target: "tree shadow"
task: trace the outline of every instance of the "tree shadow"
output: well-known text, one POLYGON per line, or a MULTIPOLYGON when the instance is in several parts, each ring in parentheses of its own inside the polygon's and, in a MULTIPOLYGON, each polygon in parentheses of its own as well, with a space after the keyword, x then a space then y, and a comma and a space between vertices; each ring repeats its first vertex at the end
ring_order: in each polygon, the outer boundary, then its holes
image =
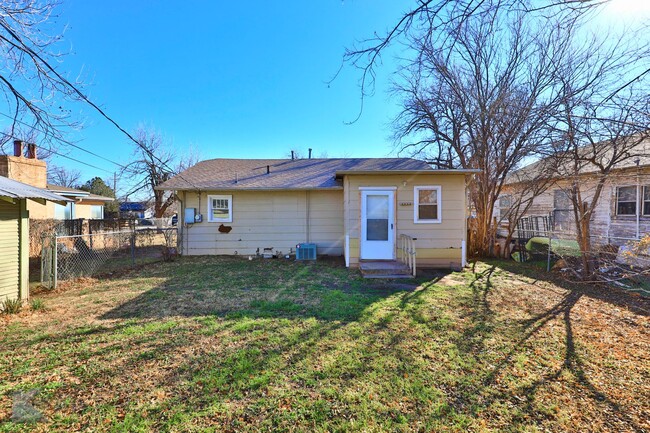
MULTIPOLYGON (((590 379, 584 362, 577 351, 571 315, 576 304, 584 297, 591 297, 634 312, 640 315, 648 316, 644 306, 644 300, 623 291, 612 293, 597 287, 575 284, 560 280, 549 274, 519 263, 499 262, 498 267, 511 273, 534 279, 533 284, 541 280, 549 281, 567 291, 558 302, 526 320, 519 323, 521 335, 514 341, 511 348, 504 353, 500 361, 489 370, 480 383, 478 392, 483 394, 483 390, 491 388, 496 384, 498 379, 515 361, 515 357, 525 350, 524 346, 550 322, 557 319, 561 320, 564 328, 564 350, 562 365, 552 372, 541 376, 532 383, 520 386, 516 390, 508 392, 497 392, 483 402, 487 406, 503 400, 515 401, 520 404, 517 396, 523 394, 526 398, 517 420, 523 422, 539 415, 534 405, 535 396, 540 388, 560 379, 563 374, 568 372, 585 389, 588 396, 600 405, 606 405, 608 412, 616 414, 633 431, 641 432, 646 431, 629 416, 621 405, 609 397, 590 379)), ((469 301, 471 325, 464 329, 457 341, 457 346, 465 352, 479 356, 484 348, 483 342, 491 333, 494 317, 490 304, 490 294, 492 286, 490 279, 496 267, 497 263, 488 263, 489 267, 481 272, 475 272, 475 279, 471 284, 473 296, 469 301)))
POLYGON ((605 302, 625 309, 643 316, 650 316, 650 298, 640 296, 639 294, 632 293, 623 289, 614 288, 595 283, 584 283, 573 281, 569 281, 556 272, 552 271, 548 272, 532 264, 526 263, 521 263, 505 260, 500 260, 495 262, 500 268, 517 275, 521 275, 539 281, 543 281, 551 283, 566 290, 579 293, 584 296, 605 302))

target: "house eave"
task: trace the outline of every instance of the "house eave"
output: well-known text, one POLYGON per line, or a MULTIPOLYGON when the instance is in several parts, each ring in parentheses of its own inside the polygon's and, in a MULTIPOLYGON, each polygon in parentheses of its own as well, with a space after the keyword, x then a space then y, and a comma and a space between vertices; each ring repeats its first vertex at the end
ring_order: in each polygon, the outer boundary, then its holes
POLYGON ((154 190, 173 191, 330 191, 343 190, 343 186, 323 187, 286 188, 274 187, 235 187, 213 186, 200 187, 202 188, 192 187, 155 187, 154 190))
POLYGON ((337 171, 334 175, 338 178, 347 175, 392 175, 390 174, 402 175, 406 174, 411 175, 453 175, 464 174, 466 175, 480 173, 481 170, 477 169, 426 169, 424 170, 347 170, 337 171))

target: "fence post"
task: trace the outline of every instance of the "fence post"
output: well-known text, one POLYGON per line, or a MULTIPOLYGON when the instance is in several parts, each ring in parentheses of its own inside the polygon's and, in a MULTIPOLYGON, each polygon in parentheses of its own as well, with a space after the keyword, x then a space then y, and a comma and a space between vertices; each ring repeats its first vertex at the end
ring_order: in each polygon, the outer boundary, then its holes
POLYGON ((41 238, 41 256, 40 277, 40 283, 42 284, 44 283, 45 269, 45 264, 48 257, 46 251, 47 250, 46 243, 46 235, 42 233, 41 238))
POLYGON ((52 239, 52 277, 51 288, 55 290, 57 286, 58 272, 58 256, 57 239, 57 235, 55 232, 52 239))
POLYGON ((134 227, 131 233, 130 240, 132 264, 132 266, 135 266, 135 246, 136 234, 135 227, 134 227))

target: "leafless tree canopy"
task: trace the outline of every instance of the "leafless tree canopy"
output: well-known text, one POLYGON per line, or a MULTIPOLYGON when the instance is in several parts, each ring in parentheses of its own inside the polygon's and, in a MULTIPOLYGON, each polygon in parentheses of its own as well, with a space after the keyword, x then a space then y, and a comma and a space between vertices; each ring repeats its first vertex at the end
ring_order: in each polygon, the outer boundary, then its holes
MULTIPOLYGON (((548 117, 558 102, 557 81, 558 66, 570 48, 570 33, 563 28, 563 21, 553 18, 544 18, 519 11, 512 12, 494 7, 488 2, 455 28, 448 29, 441 36, 454 43, 441 45, 427 35, 412 40, 410 46, 417 55, 397 83, 395 93, 403 99, 403 109, 395 123, 398 151, 420 156, 443 168, 472 168, 481 170, 471 186, 471 200, 476 214, 473 244, 474 252, 483 255, 489 254, 492 248, 496 227, 493 221, 493 209, 504 185, 511 173, 529 159, 540 153, 549 140, 548 117)), ((536 180, 528 183, 534 189, 543 184, 536 180)))
POLYGON ((57 0, 7 0, 0 3, 0 51, 3 61, 0 71, 0 91, 4 97, 0 113, 11 125, 2 132, 0 139, 0 145, 3 145, 14 137, 25 139, 30 135, 38 135, 40 143, 53 141, 62 138, 66 131, 79 126, 66 103, 83 98, 81 81, 67 77, 57 69, 67 52, 67 48, 61 44, 63 31, 55 27, 56 10, 59 5, 57 0))
POLYGON ((73 188, 77 188, 80 184, 81 176, 81 172, 78 170, 61 167, 53 165, 50 165, 48 168, 47 179, 48 183, 55 185, 73 188))
POLYGON ((143 195, 152 201, 154 206, 154 217, 159 218, 164 217, 167 210, 174 202, 174 196, 168 191, 162 191, 154 189, 175 175, 196 163, 198 159, 196 155, 191 153, 184 155, 179 155, 169 144, 165 142, 161 134, 151 129, 140 127, 134 135, 137 141, 137 145, 134 151, 132 160, 122 172, 123 179, 132 181, 133 185, 126 196, 143 195))

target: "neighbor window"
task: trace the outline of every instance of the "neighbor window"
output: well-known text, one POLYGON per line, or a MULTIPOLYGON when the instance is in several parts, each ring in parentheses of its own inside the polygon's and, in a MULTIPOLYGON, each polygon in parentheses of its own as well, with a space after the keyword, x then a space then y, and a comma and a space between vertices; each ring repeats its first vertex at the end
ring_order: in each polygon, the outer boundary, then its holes
POLYGON ((646 216, 650 216, 650 186, 647 185, 643 187, 643 215, 646 216))
POLYGON ((512 200, 510 196, 506 195, 505 196, 501 196, 498 200, 499 218, 503 220, 508 220, 510 211, 512 204, 512 200))
POLYGON ((636 215, 637 197, 636 191, 638 187, 634 186, 627 186, 623 187, 617 187, 617 215, 636 215))
POLYGON ((441 186, 416 186, 414 189, 414 223, 441 223, 441 186))
POLYGON ((207 214, 209 222, 232 222, 232 195, 208 195, 208 210, 207 214))
POLYGON ((91 219, 103 219, 104 217, 104 206, 102 205, 91 205, 91 219))
POLYGON ((553 206, 553 217, 554 229, 559 230, 570 230, 573 226, 573 207, 571 195, 565 190, 559 189, 554 191, 553 206))
POLYGON ((55 204, 55 211, 54 218, 60 220, 66 220, 75 219, 76 215, 76 203, 70 202, 65 205, 55 204))

